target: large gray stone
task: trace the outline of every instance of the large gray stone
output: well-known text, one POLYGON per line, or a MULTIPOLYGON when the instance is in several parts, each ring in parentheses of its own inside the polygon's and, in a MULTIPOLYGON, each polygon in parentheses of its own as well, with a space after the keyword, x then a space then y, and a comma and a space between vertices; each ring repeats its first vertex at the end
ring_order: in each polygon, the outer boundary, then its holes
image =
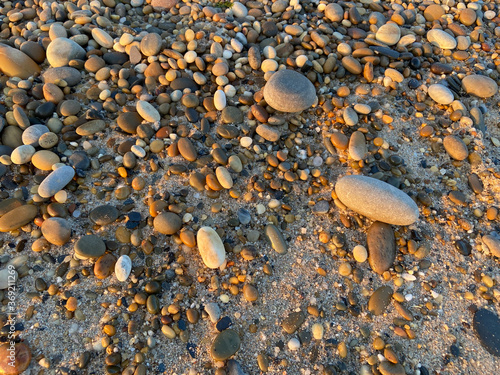
POLYGON ((62 166, 49 174, 41 183, 38 189, 38 193, 41 197, 46 198, 50 198, 63 188, 71 181, 75 174, 75 172, 73 168, 69 166, 62 166))
POLYGON ((299 73, 292 70, 282 70, 273 74, 264 87, 264 97, 267 103, 273 108, 278 111, 291 113, 300 112, 312 106, 316 99, 316 92, 313 84, 306 77, 299 73))
POLYGON ((49 44, 46 54, 47 54, 47 59, 49 63, 52 67, 62 67, 68 65, 69 61, 76 59, 84 59, 86 54, 85 50, 78 44, 72 40, 65 38, 57 38, 49 44))

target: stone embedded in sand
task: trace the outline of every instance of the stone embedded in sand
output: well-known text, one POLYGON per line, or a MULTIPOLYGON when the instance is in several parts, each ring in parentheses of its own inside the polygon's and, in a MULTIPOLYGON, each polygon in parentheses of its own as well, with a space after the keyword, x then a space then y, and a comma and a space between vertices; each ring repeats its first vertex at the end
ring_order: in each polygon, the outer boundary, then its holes
POLYGON ((58 168, 52 172, 43 180, 38 189, 38 194, 43 198, 49 198, 56 194, 57 192, 61 190, 74 178, 75 172, 73 168, 69 166, 63 166, 58 168))
POLYGON ((17 77, 22 79, 26 79, 40 72, 40 68, 36 62, 32 60, 29 56, 15 48, 2 44, 0 44, 0 71, 10 77, 17 77))
POLYGON ((46 220, 42 223, 41 230, 43 235, 47 241, 54 245, 61 246, 65 244, 70 240, 71 236, 71 225, 66 219, 59 217, 51 217, 46 220))
POLYGON ((155 230, 163 234, 170 235, 175 234, 182 226, 182 219, 176 214, 172 212, 163 212, 154 218, 153 225, 155 230))
POLYGON ((355 131, 350 137, 349 146, 349 154, 352 159, 358 161, 364 159, 368 151, 366 144, 365 137, 363 133, 359 131, 355 131))
POLYGON ((496 237, 492 235, 485 235, 481 237, 484 244, 485 244, 492 255, 496 257, 500 258, 500 238, 496 237))
POLYGON ((488 98, 494 95, 498 92, 498 85, 494 80, 489 77, 482 75, 475 74, 464 77, 462 80, 462 88, 469 94, 482 98, 488 98))
POLYGON ((267 103, 273 108, 278 111, 291 113, 300 112, 312 106, 316 100, 316 93, 314 85, 303 75, 295 71, 286 69, 274 73, 264 87, 264 97, 267 103))
POLYGON ((89 216, 90 220, 96 224, 101 226, 109 224, 113 222, 117 219, 119 215, 119 211, 115 206, 109 205, 102 205, 95 208, 90 212, 89 216))
POLYGON ((394 232, 391 226, 388 224, 380 222, 374 222, 367 231, 368 261, 373 271, 379 274, 381 274, 388 270, 393 264, 396 256, 396 246, 394 232))
POLYGON ((452 135, 447 135, 443 140, 443 145, 446 151, 450 157, 458 161, 465 160, 469 155, 468 151, 467 146, 462 139, 456 136, 452 135))
POLYGON ((265 234, 272 247, 277 253, 282 254, 286 253, 288 248, 285 240, 280 230, 273 224, 268 224, 265 229, 265 234))
POLYGON ((368 305, 368 310, 374 314, 375 316, 382 315, 385 311, 387 307, 390 303, 393 292, 393 289, 389 286, 382 286, 377 289, 372 295, 369 300, 368 305))
POLYGON ((231 329, 227 329, 219 333, 214 340, 211 346, 211 355, 214 360, 219 361, 223 361, 229 358, 235 354, 239 350, 240 346, 241 340, 237 332, 231 329))
POLYGON ((197 244, 203 261, 207 267, 214 269, 220 267, 224 263, 226 254, 223 242, 215 230, 209 227, 203 227, 198 230, 197 237, 197 244))
POLYGON ((335 186, 335 191, 341 202, 354 211, 367 217, 373 220, 396 225, 409 225, 415 222, 418 218, 419 213, 417 205, 407 194, 391 185, 382 181, 370 177, 353 175, 343 177, 338 180, 335 186))
POLYGON ((105 254, 98 258, 98 259, 94 265, 94 275, 99 279, 104 279, 111 275, 114 269, 117 260, 114 255, 109 253, 105 253, 105 254))
POLYGON ((475 313, 473 321, 473 328, 478 337, 481 344, 489 353, 497 357, 500 357, 500 319, 496 314, 483 308, 475 313))
POLYGON ((106 246, 103 240, 99 237, 95 235, 84 235, 78 239, 74 246, 75 255, 80 259, 98 258, 104 254, 106 250, 106 246))
POLYGON ((57 38, 48 45, 47 50, 47 59, 52 68, 68 66, 70 60, 79 59, 85 59, 86 54, 85 50, 78 44, 74 41, 70 39, 64 38, 57 38))

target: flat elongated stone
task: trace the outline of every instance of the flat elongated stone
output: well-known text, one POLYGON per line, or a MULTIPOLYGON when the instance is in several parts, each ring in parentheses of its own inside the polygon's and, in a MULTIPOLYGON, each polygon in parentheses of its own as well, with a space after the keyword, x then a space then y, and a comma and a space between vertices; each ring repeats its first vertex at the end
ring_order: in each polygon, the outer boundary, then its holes
POLYGON ((6 75, 10 77, 18 77, 22 79, 26 79, 35 74, 41 72, 40 68, 36 62, 32 60, 29 56, 15 48, 2 44, 0 44, 0 71, 6 75))
POLYGON ((453 49, 457 47, 457 42, 455 38, 446 32, 440 29, 432 29, 427 32, 427 39, 430 43, 435 44, 442 49, 453 49))
POLYGON ((74 247, 75 253, 80 259, 97 258, 103 255, 106 249, 106 246, 103 240, 99 237, 95 235, 84 235, 78 239, 74 247))
POLYGON ((9 198, 2 200, 0 203, 0 217, 1 217, 10 211, 14 209, 23 205, 23 203, 20 199, 14 198, 9 198))
POLYGON ((76 133, 79 135, 84 136, 89 136, 99 132, 101 132, 106 128, 106 124, 105 121, 101 120, 92 120, 90 121, 85 123, 81 125, 76 129, 76 133))
POLYGON ((482 98, 488 98, 494 95, 498 92, 498 85, 494 80, 489 77, 482 75, 477 75, 473 74, 465 77, 462 80, 462 86, 465 91, 469 94, 482 98))
POLYGON ((38 189, 38 193, 41 197, 45 198, 49 198, 61 190, 71 181, 75 174, 74 168, 67 166, 62 166, 49 174, 41 183, 38 189))
POLYGON ((265 234, 268 239, 270 243, 272 248, 279 254, 283 254, 287 252, 287 245, 285 240, 281 232, 275 225, 271 224, 266 226, 265 230, 265 234))
POLYGON ((226 255, 225 249, 221 239, 215 230, 209 227, 203 227, 198 230, 197 237, 197 243, 199 251, 203 261, 207 267, 214 269, 220 267, 224 263, 226 255))
POLYGON ((368 304, 368 308, 370 312, 377 316, 383 314, 390 303, 393 292, 393 289, 389 286, 382 286, 375 291, 370 298, 368 304))
POLYGON ((396 254, 396 247, 394 233, 392 227, 388 224, 380 222, 374 222, 367 232, 367 242, 369 254, 368 260, 371 267, 374 272, 381 274, 389 269, 393 265, 396 254))
POLYGON ((418 218, 419 212, 416 203, 406 194, 400 190, 389 184, 371 177, 351 175, 343 177, 338 180, 335 186, 335 191, 341 202, 354 211, 367 217, 374 220, 396 225, 409 225, 415 222, 418 218))
POLYGON ((31 222, 36 216, 38 212, 38 207, 31 205, 24 205, 13 209, 8 212, 0 218, 0 232, 8 232, 19 228, 31 222))
POLYGON ((90 212, 89 217, 95 224, 100 225, 105 225, 109 224, 113 222, 118 218, 119 212, 116 207, 109 205, 103 205, 95 208, 90 212))
POLYGON ((282 70, 273 74, 264 87, 264 97, 267 103, 273 108, 282 112, 292 112, 290 113, 300 112, 312 106, 316 99, 316 92, 313 84, 306 77, 299 73, 292 70, 282 70))
POLYGON ((446 151, 450 157, 456 160, 460 161, 465 159, 469 156, 468 150, 466 145, 461 138, 453 135, 447 135, 443 141, 443 145, 446 151))
POLYGON ((428 92, 429 96, 435 101, 440 104, 446 105, 450 104, 454 101, 454 97, 453 94, 450 89, 440 84, 434 84, 429 87, 428 92))
POLYGON ((126 281, 131 272, 132 266, 132 262, 129 256, 127 255, 123 255, 118 258, 118 259, 115 265, 115 275, 118 280, 122 282, 126 281))

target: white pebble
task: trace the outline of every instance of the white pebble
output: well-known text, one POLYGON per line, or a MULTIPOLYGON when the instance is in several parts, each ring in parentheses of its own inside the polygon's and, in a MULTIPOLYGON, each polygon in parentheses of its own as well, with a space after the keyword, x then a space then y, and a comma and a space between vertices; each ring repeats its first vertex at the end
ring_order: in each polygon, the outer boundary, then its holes
POLYGON ((353 248, 353 256, 356 261, 360 263, 362 263, 366 261, 368 256, 368 253, 366 248, 362 245, 358 245, 353 248))
POLYGON ((131 152, 139 158, 143 158, 147 155, 146 154, 145 150, 141 147, 137 145, 133 145, 131 148, 131 152))
POLYGON ((289 340, 288 345, 289 350, 294 351, 299 349, 300 347, 300 343, 298 339, 294 338, 293 338, 289 340))
POLYGON ((321 340, 323 337, 324 333, 324 329, 322 324, 316 323, 312 325, 312 332, 314 339, 319 340, 321 340))
POLYGON ((251 146, 253 141, 254 140, 250 137, 245 136, 240 139, 240 145, 245 148, 247 148, 251 146))
POLYGON ((217 90, 214 96, 214 105, 217 110, 223 110, 226 106, 227 102, 226 101, 226 96, 223 90, 217 90))
POLYGON ((118 259, 115 265, 115 275, 118 280, 122 282, 126 281, 131 272, 132 266, 132 262, 129 256, 127 255, 123 255, 118 258, 118 259))

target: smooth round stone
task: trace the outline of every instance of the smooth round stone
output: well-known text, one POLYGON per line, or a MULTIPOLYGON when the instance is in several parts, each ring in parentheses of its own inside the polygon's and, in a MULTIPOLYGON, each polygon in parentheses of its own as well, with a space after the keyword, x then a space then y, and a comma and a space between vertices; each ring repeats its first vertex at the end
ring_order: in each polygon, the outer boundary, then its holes
POLYGON ((10 344, 9 342, 0 345, 0 374, 5 375, 18 375, 24 372, 28 367, 31 361, 32 356, 29 348, 27 344, 22 342, 14 344, 14 358, 11 357, 10 344))
POLYGON ((500 357, 500 319, 496 314, 483 308, 476 311, 473 321, 473 328, 482 346, 491 354, 497 357, 500 357))
POLYGON ((92 36, 95 41, 100 45, 103 47, 108 48, 112 48, 114 43, 113 38, 105 31, 101 29, 97 28, 93 28, 92 31, 92 36))
POLYGON ((132 262, 129 256, 127 255, 123 255, 118 258, 118 259, 115 265, 115 275, 118 280, 122 282, 126 281, 129 276, 131 272, 132 266, 132 262))
POLYGON ((196 148, 194 146, 191 141, 187 138, 180 138, 177 144, 178 149, 180 154, 188 161, 195 161, 198 157, 196 148))
POLYGON ((300 343, 298 339, 297 338, 294 338, 290 339, 287 345, 290 351, 295 351, 299 349, 300 347, 300 343))
POLYGON ((179 231, 182 226, 182 219, 176 214, 172 212, 164 212, 155 217, 153 223, 154 229, 161 233, 166 235, 170 235, 174 234, 179 231))
POLYGON ((69 116, 76 115, 80 112, 81 108, 81 104, 78 101, 74 100, 64 100, 60 105, 59 110, 62 116, 69 116))
POLYGON ((69 166, 62 166, 49 174, 41 183, 38 189, 38 194, 43 198, 49 198, 56 194, 57 192, 61 190, 74 178, 75 172, 73 168, 69 166))
POLYGON ((33 205, 25 205, 14 208, 5 214, 0 218, 0 232, 8 232, 19 228, 31 222, 35 218, 38 213, 38 208, 33 205))
POLYGON ((250 223, 251 221, 251 216, 250 212, 247 209, 243 208, 239 208, 237 212, 238 220, 239 220, 241 224, 245 225, 250 223))
POLYGON ((463 140, 456 136, 452 135, 447 135, 443 140, 443 145, 446 151, 450 157, 456 160, 460 161, 466 159, 469 155, 467 147, 463 140))
POLYGON ((460 10, 460 14, 459 18, 462 24, 466 26, 470 26, 476 22, 477 16, 476 12, 472 9, 468 8, 461 11, 460 10))
POLYGON ((198 86, 192 79, 184 77, 176 78, 176 79, 170 83, 170 88, 175 91, 176 90, 181 90, 181 91, 187 88, 188 88, 193 92, 197 91, 199 88, 198 86))
POLYGON ((354 211, 375 221, 380 221, 391 224, 398 225, 410 225, 418 219, 419 212, 416 203, 405 193, 389 184, 371 177, 353 175, 340 178, 335 185, 335 191, 341 202, 354 211))
POLYGON ((380 222, 374 222, 367 231, 367 243, 369 254, 368 260, 371 268, 376 273, 381 274, 388 270, 393 265, 396 255, 396 246, 394 233, 392 227, 388 224, 380 222))
POLYGON ((368 257, 368 253, 366 247, 362 246, 363 245, 358 245, 354 247, 352 253, 354 258, 357 262, 362 263, 366 261, 368 257))
POLYGON ((42 224, 41 229, 43 235, 47 241, 54 245, 61 246, 65 244, 70 240, 71 236, 71 224, 65 219, 58 217, 47 218, 42 224))
POLYGON ((462 88, 469 94, 482 98, 488 98, 494 95, 498 92, 498 85, 494 80, 489 77, 481 75, 473 74, 466 77, 462 79, 462 88))
POLYGON ((0 44, 0 71, 10 77, 17 77, 22 79, 26 79, 40 72, 41 70, 37 63, 30 58, 27 54, 4 44, 0 44))
POLYGON ((256 133, 266 140, 270 142, 276 142, 280 139, 281 133, 276 127, 269 126, 265 124, 259 124, 256 129, 256 133))
POLYGON ((312 106, 316 100, 316 93, 314 85, 306 77, 299 73, 288 69, 274 73, 264 87, 264 97, 268 105, 278 111, 291 113, 300 112, 312 106))
POLYGON ((243 122, 243 115, 242 111, 238 108, 233 106, 227 106, 222 110, 221 114, 221 118, 222 122, 226 124, 233 123, 239 123, 243 122))
POLYGON ((44 125, 31 125, 23 131, 22 140, 25 145, 30 145, 34 147, 40 146, 39 145, 39 138, 44 134, 49 132, 50 131, 48 127, 44 125))
POLYGON ((46 51, 47 59, 50 65, 55 68, 60 67, 67 66, 71 60, 79 59, 82 60, 85 58, 86 54, 85 50, 78 44, 72 40, 65 38, 57 38, 49 44, 46 51))
POLYGON ((362 160, 365 158, 368 151, 366 143, 364 134, 360 131, 356 131, 350 136, 349 147, 349 154, 352 159, 357 161, 362 160))
POLYGON ((98 258, 94 266, 94 275, 99 279, 105 279, 111 275, 114 269, 117 260, 115 256, 109 253, 105 253, 105 254, 98 258))
POLYGON ((223 188, 227 189, 231 189, 233 186, 233 181, 231 176, 229 172, 225 167, 221 166, 217 167, 216 172, 217 179, 223 188))
POLYGON ((19 207, 23 205, 23 201, 19 199, 15 198, 8 198, 1 201, 0 202, 0 217, 4 215, 15 208, 19 207))
POLYGON ((111 205, 102 205, 95 208, 90 212, 89 216, 90 220, 96 224, 101 226, 113 223, 119 216, 119 212, 117 208, 111 205))
POLYGON ((231 155, 228 160, 228 164, 232 171, 239 173, 243 170, 243 166, 240 158, 236 155, 231 155))
POLYGON ((200 254, 205 265, 209 268, 214 269, 220 267, 224 263, 226 255, 224 245, 222 241, 217 233, 213 228, 207 227, 201 227, 197 233, 197 243, 200 254))
POLYGON ((406 375, 406 372, 403 366, 399 363, 392 363, 388 361, 384 361, 382 362, 381 362, 378 368, 379 372, 383 375, 406 375))
POLYGON ((214 340, 212 344, 210 349, 212 358, 217 361, 224 361, 232 356, 239 350, 241 341, 239 335, 235 330, 231 329, 226 329, 218 334, 214 340))
POLYGON ((353 126, 357 124, 359 120, 359 118, 355 110, 351 107, 346 107, 343 113, 343 118, 347 126, 353 126))
POLYGON ((234 17, 237 18, 242 18, 246 17, 248 13, 248 8, 247 10, 246 6, 239 2, 234 2, 232 7, 231 8, 234 17))
POLYGON ((158 111, 149 103, 141 100, 137 102, 137 106, 136 107, 139 114, 143 119, 149 122, 158 122, 162 119, 158 111))
POLYGON ((455 38, 446 32, 440 29, 432 29, 427 32, 427 39, 429 43, 437 45, 440 49, 452 49, 456 48, 457 42, 455 38))
POLYGON ((486 235, 482 236, 482 242, 486 245, 491 254, 498 258, 500 258, 500 239, 491 235, 486 235))
POLYGON ((12 163, 19 165, 24 164, 30 162, 31 159, 35 152, 36 151, 34 147, 30 145, 23 145, 17 147, 12 151, 11 155, 11 159, 12 163))
POLYGON ((349 140, 344 134, 339 132, 336 132, 331 135, 330 140, 335 147, 341 150, 345 150, 348 146, 349 140))
POLYGON ((358 75, 362 73, 363 69, 363 68, 357 59, 351 56, 346 56, 344 57, 343 57, 341 62, 342 62, 343 67, 349 72, 353 74, 358 75))
POLYGON ((454 96, 450 89, 440 84, 432 84, 428 89, 428 93, 431 98, 436 102, 443 105, 447 105, 451 104, 454 100, 454 96))
POLYGON ((214 95, 214 105, 217 110, 222 111, 226 106, 226 96, 223 90, 217 90, 214 95))
POLYGON ((72 67, 58 67, 56 68, 50 68, 45 71, 42 76, 44 83, 56 83, 58 80, 62 80, 67 83, 71 87, 76 85, 81 82, 82 77, 79 71, 72 67))
POLYGON ((427 21, 431 22, 437 20, 442 17, 445 13, 445 12, 444 8, 440 5, 436 4, 432 4, 427 7, 424 12, 424 16, 427 21))
POLYGON ((344 11, 342 7, 339 4, 335 3, 331 3, 326 6, 326 7, 324 11, 326 16, 330 21, 335 22, 340 22, 343 20, 344 16, 344 11))
POLYGON ((104 131, 106 127, 106 124, 104 120, 91 120, 81 125, 76 129, 76 133, 81 136, 90 136, 100 132, 104 131))
POLYGON ((401 37, 401 31, 398 25, 394 23, 388 23, 381 26, 376 33, 375 37, 379 41, 390 46, 394 45, 398 43, 401 37))
POLYGON ((162 47, 162 41, 161 36, 156 33, 150 33, 143 37, 140 43, 140 48, 142 53, 146 56, 153 56, 157 55, 160 51, 162 47))
POLYGON ((375 316, 382 315, 385 311, 387 307, 390 303, 393 292, 393 289, 389 286, 382 286, 377 289, 372 295, 369 300, 368 305, 368 310, 374 314, 375 316))
POLYGON ((99 237, 95 235, 84 235, 78 239, 74 246, 75 253, 80 259, 99 258, 104 254, 106 250, 106 246, 103 240, 99 237))
POLYGON ((127 133, 132 134, 136 134, 137 128, 141 123, 144 119, 136 112, 124 112, 119 115, 117 119, 117 123, 121 130, 127 133))
POLYGON ((268 224, 265 229, 265 234, 272 247, 277 253, 282 254, 286 253, 288 248, 285 240, 280 230, 273 224, 268 224))

